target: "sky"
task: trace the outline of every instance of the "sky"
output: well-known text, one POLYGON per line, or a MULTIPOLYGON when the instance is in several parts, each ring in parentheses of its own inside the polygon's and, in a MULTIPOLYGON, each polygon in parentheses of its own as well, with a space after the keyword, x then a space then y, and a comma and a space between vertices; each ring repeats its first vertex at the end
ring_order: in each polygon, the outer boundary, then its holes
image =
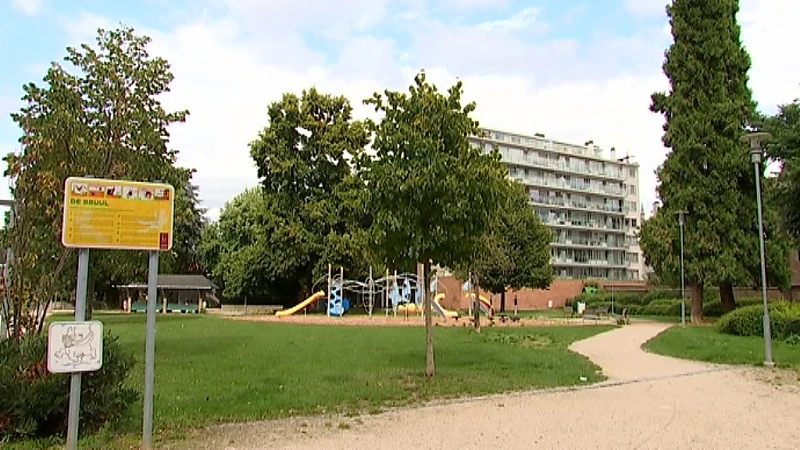
MULTIPOLYGON (((170 110, 189 109, 188 122, 171 127, 171 146, 179 151, 179 165, 197 169, 196 180, 209 217, 215 219, 226 202, 259 180, 247 146, 267 123, 267 106, 286 92, 296 92, 314 86, 325 92, 348 96, 359 119, 372 113, 361 101, 377 90, 406 90, 421 68, 442 91, 462 79, 465 99, 478 104, 474 116, 483 126, 527 134, 542 133, 551 138, 578 144, 590 140, 604 148, 616 147, 618 157, 627 154, 641 166, 640 199, 647 212, 656 198, 656 170, 667 153, 661 141, 663 117, 649 111, 651 93, 669 88, 660 66, 671 38, 665 11, 666 0, 340 0, 143 0, 131 3, 96 0, 0 0, 0 154, 18 150, 19 131, 8 115, 20 108, 23 83, 40 82, 50 62, 62 60, 67 46, 93 42, 98 27, 113 28, 122 23, 152 38, 151 53, 168 59, 176 79, 162 102, 170 110)), ((800 21, 800 2, 793 0, 741 0, 740 20, 743 41, 752 58, 750 86, 762 112, 773 113, 779 105, 800 97, 800 59, 785 57, 794 54, 795 28, 800 21)), ((9 198, 7 178, 0 185, 0 197, 9 198)))

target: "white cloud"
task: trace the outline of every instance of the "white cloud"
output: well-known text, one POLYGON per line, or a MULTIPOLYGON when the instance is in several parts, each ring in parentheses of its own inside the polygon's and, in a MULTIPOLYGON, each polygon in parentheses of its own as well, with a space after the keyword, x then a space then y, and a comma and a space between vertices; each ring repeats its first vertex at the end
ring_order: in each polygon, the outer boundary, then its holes
POLYGON ((666 10, 666 6, 671 3, 671 0, 626 0, 625 5, 626 9, 635 16, 644 17, 655 17, 664 15, 666 10))
POLYGON ((42 10, 44 5, 44 0, 11 0, 11 6, 13 10, 20 12, 26 15, 35 15, 39 14, 42 10))
POLYGON ((498 8, 503 7, 508 5, 508 0, 443 0, 442 2, 444 6, 459 9, 473 9, 493 7, 498 8))
MULTIPOLYGON (((444 89, 458 77, 465 82, 465 96, 479 105, 475 115, 484 125, 525 133, 541 132, 555 139, 579 143, 591 139, 604 148, 616 147, 619 155, 629 154, 641 164, 641 201, 647 211, 655 198, 655 170, 667 153, 661 142, 662 117, 649 111, 650 93, 668 88, 660 67, 669 36, 665 31, 666 18, 629 37, 597 35, 589 46, 570 40, 519 39, 494 27, 466 27, 447 24, 425 17, 421 0, 355 0, 338 4, 320 0, 287 2, 283 1, 209 0, 227 8, 225 14, 201 15, 166 32, 138 29, 154 37, 152 52, 170 60, 176 79, 165 102, 169 108, 187 108, 192 112, 187 122, 172 129, 173 145, 180 150, 180 164, 197 168, 202 197, 214 217, 223 203, 246 187, 257 183, 256 171, 247 146, 266 123, 266 106, 287 91, 297 92, 313 85, 324 91, 349 96, 358 116, 370 114, 360 100, 383 88, 406 89, 417 69, 425 67, 431 80, 444 89), (375 32, 386 21, 407 20, 412 17, 410 46, 398 47, 398 43, 375 32), (307 46, 294 30, 299 27, 327 37, 340 52, 333 61, 307 46)), ((764 108, 796 97, 800 62, 792 60, 793 26, 800 18, 800 3, 790 0, 742 0, 743 39, 752 56, 751 87, 764 108)), ((101 17, 85 16, 83 21, 73 21, 72 32, 82 40, 91 39, 97 25, 114 25, 101 17)), ((640 15, 663 16, 664 0, 628 2, 630 9, 640 15)), ((489 0, 443 0, 472 9, 506 2, 489 0)), ((525 22, 518 17, 517 22, 509 21, 506 27, 525 22)))
POLYGON ((479 27, 489 31, 497 31, 504 32, 515 31, 527 28, 534 24, 539 14, 539 9, 535 7, 530 7, 524 9, 510 17, 506 19, 499 20, 483 23, 479 27))
POLYGON ((752 65, 750 72, 750 86, 759 102, 759 108, 767 112, 776 112, 776 105, 787 103, 800 96, 800 60, 794 56, 794 31, 800 22, 800 3, 795 0, 743 0, 739 16, 739 20, 742 27, 742 40, 751 57, 752 65))

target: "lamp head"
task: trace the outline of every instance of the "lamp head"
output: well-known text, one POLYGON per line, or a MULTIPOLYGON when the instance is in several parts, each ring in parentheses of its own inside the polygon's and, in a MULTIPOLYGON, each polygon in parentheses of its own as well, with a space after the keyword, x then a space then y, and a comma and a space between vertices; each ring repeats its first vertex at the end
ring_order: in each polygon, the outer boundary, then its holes
POLYGON ((770 133, 761 131, 762 132, 752 132, 746 133, 742 136, 742 140, 749 143, 751 151, 757 149, 760 151, 763 147, 763 143, 770 140, 772 136, 770 133))

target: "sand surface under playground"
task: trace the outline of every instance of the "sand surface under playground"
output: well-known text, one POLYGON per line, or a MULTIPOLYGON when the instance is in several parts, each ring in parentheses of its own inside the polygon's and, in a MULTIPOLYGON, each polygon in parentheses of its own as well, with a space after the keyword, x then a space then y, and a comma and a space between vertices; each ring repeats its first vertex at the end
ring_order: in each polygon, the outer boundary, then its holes
POLYGON ((640 349, 642 343, 670 326, 658 323, 635 323, 573 344, 572 349, 590 358, 602 367, 609 380, 597 385, 442 402, 421 407, 398 409, 375 416, 298 418, 276 421, 218 426, 195 432, 175 448, 248 449, 479 449, 492 448, 515 449, 628 449, 637 448, 768 449, 794 449, 800 446, 800 372, 774 369, 721 366, 680 360, 647 353, 640 349))
MULTIPOLYGON (((328 317, 323 314, 313 314, 305 315, 301 313, 284 317, 280 317, 273 315, 230 316, 230 319, 265 322, 302 324, 354 326, 424 326, 424 318, 419 315, 387 315, 382 311, 371 316, 364 315, 346 315, 342 317, 328 317)), ((571 324, 576 325, 593 325, 597 322, 591 320, 585 321, 579 318, 573 319, 524 318, 515 322, 510 320, 502 321, 496 317, 492 326, 542 326, 571 324)), ((457 320, 434 317, 434 326, 471 326, 471 322, 468 317, 462 317, 457 320)), ((483 315, 481 321, 482 326, 490 326, 490 321, 483 315)))

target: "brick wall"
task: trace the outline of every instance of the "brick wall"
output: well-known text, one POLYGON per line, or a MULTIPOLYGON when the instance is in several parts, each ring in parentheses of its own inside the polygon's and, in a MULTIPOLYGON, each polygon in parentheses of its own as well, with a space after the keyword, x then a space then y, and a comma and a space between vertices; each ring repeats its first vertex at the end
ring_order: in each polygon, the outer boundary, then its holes
MULTIPOLYGON (((506 311, 513 310, 515 294, 516 295, 519 309, 524 310, 544 309, 548 308, 548 302, 552 301, 552 307, 557 308, 563 307, 566 301, 580 294, 583 288, 583 280, 554 280, 549 289, 524 289, 516 292, 509 289, 506 293, 506 311)), ((469 305, 465 296, 461 289, 463 282, 453 277, 440 277, 439 293, 445 293, 445 297, 441 302, 443 306, 449 309, 468 309, 469 305)), ((481 294, 492 301, 495 308, 499 310, 500 298, 499 294, 492 295, 485 291, 481 290, 481 294)))
MULTIPOLYGON (((583 290, 584 280, 555 279, 549 288, 544 290, 523 289, 519 291, 507 290, 506 295, 506 311, 512 311, 514 306, 513 301, 516 293, 518 304, 518 309, 525 310, 548 309, 548 302, 552 301, 552 308, 560 308, 564 306, 566 301, 580 294, 583 290)), ((468 309, 469 305, 465 296, 461 289, 462 281, 452 277, 441 277, 438 291, 445 294, 445 298, 441 302, 444 307, 450 309, 468 309)), ((646 281, 603 281, 595 281, 602 289, 608 291, 612 290, 621 292, 640 291, 651 289, 657 289, 671 292, 675 297, 680 297, 680 289, 673 289, 648 286, 646 281)), ((757 289, 741 288, 734 288, 734 294, 736 298, 757 298, 761 296, 761 291, 757 289)), ((481 295, 491 300, 495 308, 499 310, 500 302, 500 294, 493 295, 481 289, 481 295)), ((770 300, 784 299, 784 295, 778 288, 770 288, 767 293, 770 300)), ((794 291, 794 298, 800 298, 800 287, 794 291)), ((691 295, 687 285, 687 299, 691 295)))

